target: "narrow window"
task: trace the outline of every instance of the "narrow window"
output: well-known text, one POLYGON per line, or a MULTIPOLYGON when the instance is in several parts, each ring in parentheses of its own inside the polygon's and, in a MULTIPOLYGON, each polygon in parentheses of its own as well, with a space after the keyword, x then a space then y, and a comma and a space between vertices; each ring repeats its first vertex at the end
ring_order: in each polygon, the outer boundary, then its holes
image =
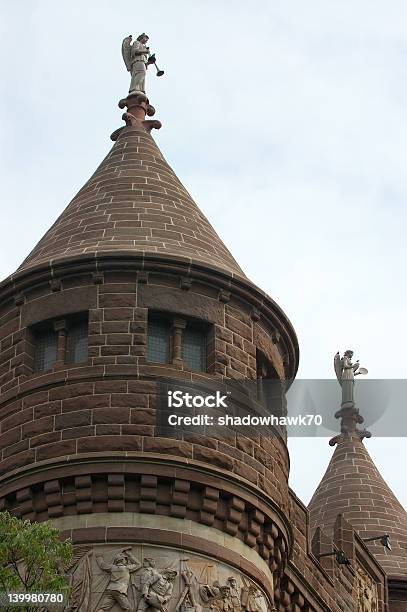
POLYGON ((207 335, 204 331, 195 328, 189 325, 187 325, 183 335, 183 345, 182 355, 184 364, 188 369, 196 371, 207 371, 207 335))
POLYGON ((147 356, 148 361, 158 363, 169 363, 170 359, 170 325, 168 321, 164 319, 154 319, 149 320, 148 333, 147 356))
POLYGON ((46 321, 36 325, 31 328, 32 338, 34 369, 35 372, 43 372, 64 364, 81 363, 88 361, 88 317, 87 313, 82 313, 69 316, 65 318, 46 321))
POLYGON ((276 371, 271 362, 265 355, 263 352, 258 349, 256 351, 257 375, 257 398, 272 414, 279 415, 283 415, 283 405, 282 386, 276 371))
POLYGON ((79 363, 86 362, 88 358, 88 324, 86 320, 79 320, 69 324, 67 335, 66 350, 66 356, 65 361, 68 363, 79 363))
POLYGON ((58 333, 49 328, 47 329, 38 330, 35 334, 34 366, 34 372, 43 372, 52 369, 52 368, 57 360, 58 346, 58 333))

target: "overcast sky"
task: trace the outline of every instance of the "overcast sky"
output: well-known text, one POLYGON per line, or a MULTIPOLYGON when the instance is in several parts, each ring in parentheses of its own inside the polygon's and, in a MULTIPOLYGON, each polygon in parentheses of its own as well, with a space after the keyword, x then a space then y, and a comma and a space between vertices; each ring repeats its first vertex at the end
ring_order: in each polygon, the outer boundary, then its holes
MULTIPOLYGON (((129 79, 119 51, 124 36, 146 31, 166 77, 158 79, 149 71, 148 94, 164 127, 153 135, 169 162, 247 274, 283 307, 298 333, 301 355, 299 377, 331 378, 333 353, 352 347, 372 378, 406 378, 405 350, 407 178, 406 167, 407 111, 407 4, 402 0, 250 0, 158 0, 148 3, 114 0, 1 0, 1 115, 2 217, 0 278, 12 273, 99 164, 111 146, 109 134, 123 123, 116 102, 127 94, 129 79)), ((291 486, 306 503, 325 470, 332 452, 325 439, 291 440, 291 486)), ((406 471, 406 439, 372 439, 365 442, 382 474, 407 507, 406 471)))

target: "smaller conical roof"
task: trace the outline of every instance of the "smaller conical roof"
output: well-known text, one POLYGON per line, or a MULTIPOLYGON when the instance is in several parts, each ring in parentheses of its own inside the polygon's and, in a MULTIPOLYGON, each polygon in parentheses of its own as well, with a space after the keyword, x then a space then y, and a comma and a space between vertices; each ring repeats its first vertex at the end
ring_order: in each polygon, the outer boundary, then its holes
POLYGON ((338 513, 342 513, 363 539, 386 534, 390 534, 392 550, 387 550, 378 542, 368 543, 369 548, 389 576, 405 575, 407 580, 407 514, 379 472, 360 437, 356 435, 342 435, 338 440, 337 446, 326 471, 309 504, 311 531, 319 527, 328 533, 332 533, 334 523, 338 513))

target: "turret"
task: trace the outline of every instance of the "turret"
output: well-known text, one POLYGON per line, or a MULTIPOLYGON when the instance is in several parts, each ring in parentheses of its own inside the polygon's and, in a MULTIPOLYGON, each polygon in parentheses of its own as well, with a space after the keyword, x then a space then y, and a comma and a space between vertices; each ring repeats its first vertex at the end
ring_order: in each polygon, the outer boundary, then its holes
MULTIPOLYGON (((53 520, 74 543, 101 555, 104 560, 85 567, 87 556, 79 556, 73 579, 83 571, 102 576, 107 563, 132 546, 162 571, 171 566, 181 580, 182 571, 206 581, 208 602, 220 588, 238 579, 239 589, 246 589, 247 609, 252 609, 254 593, 268 607, 273 606, 274 589, 283 573, 293 543, 288 518, 289 497, 288 486, 289 460, 284 431, 275 430, 270 437, 192 433, 187 431, 159 432, 156 411, 165 397, 161 381, 224 384, 228 381, 253 381, 265 376, 283 384, 294 377, 298 366, 298 346, 295 331, 281 308, 246 276, 164 158, 150 132, 162 124, 147 118, 156 112, 143 91, 133 91, 119 103, 126 124, 111 135, 115 143, 98 168, 17 270, 0 284, 1 417, 0 507, 29 520, 53 520)), ((102 596, 89 578, 92 603, 97 606, 102 596)))

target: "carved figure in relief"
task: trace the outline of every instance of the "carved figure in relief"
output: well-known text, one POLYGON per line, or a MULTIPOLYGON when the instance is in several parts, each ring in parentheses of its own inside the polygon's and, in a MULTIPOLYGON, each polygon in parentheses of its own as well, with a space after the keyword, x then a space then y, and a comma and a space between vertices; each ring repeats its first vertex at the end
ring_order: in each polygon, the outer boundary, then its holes
POLYGON ((90 612, 91 608, 91 583, 92 577, 90 560, 92 555, 92 549, 88 547, 75 548, 71 565, 66 569, 69 576, 70 592, 69 603, 65 608, 65 612, 90 612))
POLYGON ((221 608, 220 603, 222 596, 221 589, 219 584, 216 580, 212 585, 206 584, 200 585, 199 590, 199 594, 201 599, 204 604, 204 612, 208 612, 212 611, 219 612, 221 608))
POLYGON ((220 587, 221 597, 221 602, 219 606, 218 605, 219 612, 231 612, 233 611, 233 607, 230 586, 222 586, 220 587))
MULTIPOLYGON (((128 548, 111 553, 113 559, 109 564, 101 554, 95 553, 96 562, 103 572, 92 575, 92 548, 76 548, 73 564, 69 569, 71 589, 69 603, 63 612, 99 612, 117 609, 136 612, 266 612, 267 607, 263 594, 256 585, 244 577, 230 575, 221 582, 218 567, 214 564, 202 562, 198 565, 194 559, 193 563, 198 572, 199 578, 187 563, 186 559, 179 559, 180 566, 179 572, 171 567, 157 568, 155 558, 144 557, 142 563, 136 559, 128 548), (183 590, 176 591, 174 582, 178 572, 182 579, 183 590), (175 591, 177 592, 177 601, 172 602, 175 591)), ((365 612, 377 612, 376 608, 361 608, 365 612)))
POLYGON ((231 576, 227 580, 227 585, 221 586, 217 580, 210 584, 203 584, 199 585, 199 595, 204 604, 204 612, 262 612, 265 608, 265 603, 264 596, 255 584, 243 579, 243 585, 239 586, 238 581, 235 577, 231 576))
MULTIPOLYGON (((185 585, 176 607, 176 612, 202 612, 202 606, 198 603, 199 593, 199 583, 193 571, 188 566, 184 561, 185 566, 180 573, 185 585)), ((181 560, 181 568, 183 562, 181 560)))
POLYGON ((358 612, 378 612, 378 602, 377 587, 372 578, 358 566, 357 571, 358 584, 357 582, 358 596, 358 612))
POLYGON ((247 584, 243 590, 241 599, 242 605, 242 609, 246 612, 261 612, 262 608, 262 604, 264 599, 262 594, 259 590, 254 584, 250 583, 251 584, 247 584))
POLYGON ((141 598, 137 610, 145 609, 144 603, 149 591, 150 582, 159 574, 155 568, 155 559, 146 556, 143 560, 142 568, 139 573, 141 598))
POLYGON ((236 601, 233 601, 230 585, 220 585, 218 581, 214 581, 213 585, 201 585, 200 590, 200 595, 203 601, 206 605, 205 609, 215 612, 241 612, 240 601, 237 608, 235 608, 236 601))
POLYGON ((128 590, 130 583, 130 578, 132 573, 140 569, 141 563, 131 555, 131 548, 127 548, 115 556, 112 564, 105 562, 102 555, 96 555, 96 561, 101 569, 109 573, 109 582, 103 594, 101 601, 98 605, 97 612, 101 612, 109 610, 117 603, 122 610, 130 611, 132 608, 128 596, 128 590))
POLYGON ((238 585, 236 578, 231 576, 227 578, 227 583, 229 587, 230 592, 231 610, 234 612, 240 612, 241 608, 241 589, 238 585))
POLYGON ((177 571, 166 569, 159 572, 155 567, 155 561, 150 558, 145 558, 143 562, 143 569, 140 574, 140 587, 141 595, 137 609, 139 612, 143 612, 149 610, 159 610, 163 612, 167 612, 166 604, 170 601, 173 591, 175 578, 177 575, 177 571))

